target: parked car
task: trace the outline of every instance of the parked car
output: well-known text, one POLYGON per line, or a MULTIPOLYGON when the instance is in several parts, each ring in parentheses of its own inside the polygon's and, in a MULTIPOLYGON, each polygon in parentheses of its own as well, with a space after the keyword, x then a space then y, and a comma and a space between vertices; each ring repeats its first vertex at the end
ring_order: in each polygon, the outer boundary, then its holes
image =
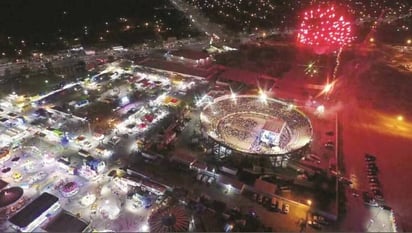
POLYGON ((329 223, 323 216, 317 215, 313 215, 313 220, 318 223, 324 225, 329 225, 329 223))
POLYGON ((127 115, 129 116, 137 112, 139 110, 135 108, 131 108, 131 109, 127 111, 127 115))
POLYGON ((305 157, 311 158, 310 159, 314 160, 319 163, 320 163, 321 159, 318 155, 313 154, 309 154, 305 157))
POLYGON ((365 161, 368 162, 375 162, 376 161, 376 157, 366 156, 365 157, 365 161))
POLYGON ((373 194, 374 193, 375 195, 375 192, 379 191, 380 193, 381 188, 378 186, 372 186, 371 184, 370 188, 373 194))
POLYGON ((379 184, 380 183, 378 179, 376 178, 369 178, 369 183, 374 183, 379 184))
POLYGON ((380 189, 373 189, 372 192, 374 195, 375 196, 380 195, 378 196, 383 196, 383 195, 380 189))
POLYGON ((377 169, 377 167, 375 163, 369 163, 367 164, 368 170, 369 168, 372 169, 377 169))
POLYGON ((279 189, 283 192, 290 192, 291 190, 289 186, 281 186, 279 189))
POLYGON ((258 198, 257 200, 259 204, 262 204, 263 200, 263 196, 260 194, 259 193, 258 198))
POLYGON ((375 172, 379 172, 379 171, 378 167, 374 166, 376 167, 368 167, 367 171, 370 172, 370 171, 375 172))
POLYGON ((377 178, 377 177, 376 173, 375 175, 369 175, 369 174, 366 176, 370 179, 373 178, 377 178))
POLYGON ((379 205, 376 201, 375 199, 370 199, 367 203, 365 200, 364 204, 372 207, 378 207, 379 205))
POLYGON ((202 178, 203 175, 199 173, 196 178, 199 182, 200 180, 201 182, 202 178))
POLYGON ((351 185, 353 182, 348 178, 342 176, 341 178, 340 176, 338 180, 344 184, 349 185, 351 185))
POLYGON ((40 137, 44 137, 47 135, 43 133, 39 131, 38 131, 33 135, 40 137))
POLYGON ((14 181, 18 182, 22 180, 22 174, 21 173, 16 171, 16 173, 15 171, 12 175, 13 180, 14 178, 14 181))
POLYGON ((372 198, 370 194, 370 193, 367 192, 363 192, 362 195, 364 201, 367 202, 371 200, 369 199, 373 199, 372 198))
POLYGON ((75 141, 78 143, 79 143, 84 140, 85 140, 86 137, 83 135, 78 135, 80 136, 76 137, 75 141))
POLYGON ((285 202, 282 206, 282 212, 286 214, 290 213, 289 212, 289 204, 285 204, 285 202))
POLYGON ((374 171, 372 170, 367 172, 368 176, 372 176, 372 175, 376 176, 377 175, 377 171, 374 171))
POLYGON ((322 229, 322 227, 318 222, 314 221, 308 221, 308 225, 315 229, 320 230, 322 229))
POLYGON ((257 201, 258 196, 257 193, 253 193, 252 198, 252 200, 257 201))
POLYGON ((376 156, 369 153, 365 153, 365 158, 375 158, 376 160, 376 156))
POLYGON ((119 143, 121 139, 117 136, 113 136, 109 141, 108 143, 113 146, 115 146, 119 143))
POLYGON ((383 201, 384 199, 383 200, 383 195, 377 194, 373 196, 375 197, 374 198, 378 200, 383 201))
POLYGON ((380 184, 378 183, 370 183, 370 187, 373 188, 380 188, 380 184))
POLYGON ((207 182, 209 178, 207 175, 204 175, 202 179, 203 184, 204 183, 208 183, 207 182))
POLYGON ((2 173, 6 173, 10 172, 11 168, 9 167, 4 167, 6 168, 2 168, 1 172, 2 170, 2 173))
POLYGON ((273 210, 277 210, 278 208, 279 203, 276 197, 272 197, 271 202, 271 209, 273 210))
POLYGON ((89 141, 85 140, 84 142, 83 140, 83 147, 84 147, 88 149, 89 149, 93 146, 92 145, 89 141))
POLYGON ((331 142, 327 142, 326 144, 325 142, 325 146, 324 144, 325 148, 329 149, 333 149, 334 148, 334 144, 331 142))

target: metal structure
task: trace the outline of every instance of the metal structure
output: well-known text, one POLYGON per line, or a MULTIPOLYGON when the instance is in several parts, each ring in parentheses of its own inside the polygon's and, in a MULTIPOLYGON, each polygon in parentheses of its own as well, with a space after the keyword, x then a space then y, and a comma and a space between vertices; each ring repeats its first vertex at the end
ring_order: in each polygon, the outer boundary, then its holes
MULTIPOLYGON (((242 156, 242 160, 247 160, 254 164, 264 164, 266 167, 269 163, 271 167, 286 167, 288 159, 299 159, 308 152, 312 139, 312 126, 308 118, 292 104, 281 101, 276 99, 253 95, 242 95, 238 96, 230 95, 225 95, 215 99, 205 107, 201 113, 201 130, 206 140, 205 145, 214 156, 219 160, 224 160, 231 157, 242 156), (246 115, 249 116, 255 116, 258 118, 274 118, 285 122, 287 136, 283 143, 275 149, 268 147, 264 150, 253 150, 249 149, 248 144, 240 146, 227 139, 222 131, 222 121, 229 116, 234 116, 234 118, 241 118, 246 115)), ((239 140, 239 144, 249 139, 239 140)), ((278 137, 284 137, 281 133, 278 137)), ((260 133, 256 133, 252 137, 260 133)), ((252 131, 246 128, 245 130, 252 131)))

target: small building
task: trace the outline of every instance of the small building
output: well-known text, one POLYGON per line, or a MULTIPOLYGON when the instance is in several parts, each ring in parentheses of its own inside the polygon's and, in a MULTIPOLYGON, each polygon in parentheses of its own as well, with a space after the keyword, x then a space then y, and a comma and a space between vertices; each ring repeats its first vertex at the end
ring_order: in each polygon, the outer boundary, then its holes
POLYGON ((249 71, 240 69, 225 67, 224 67, 222 71, 218 76, 218 80, 220 80, 228 82, 236 82, 254 86, 257 87, 261 87, 263 86, 268 88, 269 89, 275 86, 277 79, 273 77, 268 76, 264 74, 249 71))
POLYGON ((88 156, 84 161, 85 165, 87 165, 92 170, 99 174, 103 172, 106 166, 105 162, 99 159, 97 159, 91 156, 88 156))
POLYGON ((66 211, 62 211, 49 222, 43 229, 48 232, 90 232, 89 226, 89 222, 83 219, 81 219, 77 217, 66 211))
POLYGON ((96 55, 96 51, 94 50, 84 50, 85 55, 88 56, 92 56, 96 55))
POLYGON ((9 219, 9 221, 16 230, 24 232, 31 232, 40 225, 47 219, 47 215, 52 214, 60 208, 59 199, 55 196, 46 192, 44 192, 38 197, 21 210, 16 214, 9 219))
POLYGON ((233 191, 237 193, 241 193, 244 188, 244 183, 234 178, 220 174, 216 176, 218 177, 217 178, 216 182, 223 187, 227 188, 228 191, 231 192, 233 191))
POLYGON ((203 171, 207 171, 207 164, 204 162, 196 160, 197 161, 193 162, 190 166, 190 170, 191 169, 198 171, 198 172, 203 171))
POLYGON ((253 187, 258 192, 264 193, 273 194, 275 193, 277 189, 277 185, 263 180, 261 179, 256 179, 256 180, 253 187))
POLYGON ((167 189, 166 187, 160 184, 150 180, 143 180, 142 184, 141 182, 141 187, 143 191, 144 189, 150 192, 160 196, 164 195, 167 189))
POLYGON ((145 69, 149 69, 156 72, 167 73, 171 75, 178 75, 186 78, 190 78, 200 80, 206 79, 213 77, 218 71, 212 67, 214 66, 208 67, 210 68, 197 67, 180 62, 168 60, 151 58, 134 63, 139 67, 141 67, 145 69))
POLYGON ((196 158, 188 154, 181 153, 177 153, 171 157, 170 160, 170 161, 179 163, 187 166, 188 167, 196 161, 196 158))

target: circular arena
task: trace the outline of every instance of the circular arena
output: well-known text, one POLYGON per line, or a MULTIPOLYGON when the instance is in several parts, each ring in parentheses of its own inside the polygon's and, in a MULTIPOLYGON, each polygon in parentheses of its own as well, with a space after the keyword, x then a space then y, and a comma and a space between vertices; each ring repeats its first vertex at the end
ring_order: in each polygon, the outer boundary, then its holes
POLYGON ((312 137, 312 127, 308 118, 293 105, 282 101, 264 96, 246 95, 226 95, 216 98, 213 102, 205 106, 200 116, 202 129, 205 134, 214 141, 222 146, 244 154, 273 156, 290 155, 310 144, 312 137))

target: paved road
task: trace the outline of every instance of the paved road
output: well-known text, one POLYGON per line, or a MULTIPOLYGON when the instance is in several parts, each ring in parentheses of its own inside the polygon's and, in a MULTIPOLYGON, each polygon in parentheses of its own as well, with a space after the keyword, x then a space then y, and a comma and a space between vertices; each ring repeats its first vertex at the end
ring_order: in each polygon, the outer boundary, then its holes
MULTIPOLYGON (((350 67, 349 63, 344 69, 346 72, 344 79, 344 85, 340 86, 343 107, 340 116, 342 127, 343 157, 347 175, 351 177, 355 181, 354 188, 363 191, 369 191, 370 187, 368 182, 364 157, 365 152, 375 154, 377 158, 377 165, 379 169, 378 177, 381 183, 385 201, 391 207, 405 220, 412 218, 412 212, 409 207, 412 203, 410 196, 411 191, 408 180, 412 173, 407 162, 410 155, 410 151, 412 126, 407 120, 400 122, 396 121, 396 115, 392 112, 377 109, 373 104, 378 103, 388 103, 384 96, 379 95, 371 97, 371 100, 362 100, 357 92, 360 88, 356 87, 357 83, 362 83, 350 79, 368 78, 383 79, 387 79, 387 77, 379 77, 379 73, 376 77, 368 77, 360 74, 365 71, 370 72, 369 67, 371 60, 365 59, 359 67, 364 70, 357 71, 354 67, 350 67)), ((376 217, 377 208, 373 208, 363 207, 360 201, 348 194, 349 208, 354 211, 354 214, 347 213, 347 228, 342 228, 342 230, 371 231, 387 231, 390 224, 388 218, 383 218, 387 212, 383 211, 376 217), (370 225, 370 219, 374 219, 374 223, 370 225), (381 222, 379 225, 377 221, 381 222)), ((403 221, 405 230, 412 229, 412 224, 408 221, 403 221)), ((400 106, 390 106, 396 108, 400 113, 406 111, 400 106)), ((376 88, 373 86, 364 86, 368 89, 376 88)))
POLYGON ((176 8, 184 13, 195 27, 196 27, 201 31, 206 33, 209 35, 215 34, 222 38, 227 38, 227 34, 222 26, 211 22, 210 21, 207 17, 203 16, 202 12, 193 6, 187 3, 183 0, 171 0, 171 2, 176 8))

